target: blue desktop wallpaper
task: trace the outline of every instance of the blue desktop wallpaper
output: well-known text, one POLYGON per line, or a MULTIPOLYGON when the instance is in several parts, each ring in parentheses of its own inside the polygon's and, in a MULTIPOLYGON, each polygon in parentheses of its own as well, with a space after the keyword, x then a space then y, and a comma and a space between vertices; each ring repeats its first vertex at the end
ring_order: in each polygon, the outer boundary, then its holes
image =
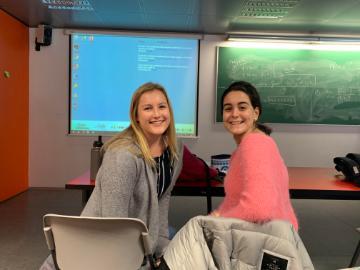
POLYGON ((169 95, 174 111, 176 128, 179 135, 196 136, 198 71, 198 47, 199 43, 198 39, 144 37, 94 34, 72 34, 71 39, 71 64, 70 133, 81 134, 94 133, 98 134, 115 133, 128 126, 130 100, 133 93, 140 85, 149 81, 159 83, 165 87, 169 95))

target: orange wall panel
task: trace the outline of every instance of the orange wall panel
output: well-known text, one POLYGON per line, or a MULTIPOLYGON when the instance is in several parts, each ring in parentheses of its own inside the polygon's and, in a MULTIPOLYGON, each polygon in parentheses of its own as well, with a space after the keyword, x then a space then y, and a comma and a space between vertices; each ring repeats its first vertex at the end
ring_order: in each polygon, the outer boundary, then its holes
POLYGON ((0 151, 0 201, 5 200, 27 189, 28 189, 28 160, 29 112, 29 28, 20 22, 4 12, 0 10, 0 108, 0 151))

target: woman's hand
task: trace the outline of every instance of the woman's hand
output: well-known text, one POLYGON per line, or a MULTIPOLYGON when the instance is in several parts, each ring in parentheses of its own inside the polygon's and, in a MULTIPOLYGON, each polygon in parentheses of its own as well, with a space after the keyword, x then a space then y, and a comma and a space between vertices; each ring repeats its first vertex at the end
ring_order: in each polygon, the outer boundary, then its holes
POLYGON ((154 260, 154 264, 155 268, 158 268, 160 266, 161 262, 161 258, 158 258, 154 260))
POLYGON ((220 217, 220 213, 216 210, 215 210, 208 215, 215 217, 220 217))

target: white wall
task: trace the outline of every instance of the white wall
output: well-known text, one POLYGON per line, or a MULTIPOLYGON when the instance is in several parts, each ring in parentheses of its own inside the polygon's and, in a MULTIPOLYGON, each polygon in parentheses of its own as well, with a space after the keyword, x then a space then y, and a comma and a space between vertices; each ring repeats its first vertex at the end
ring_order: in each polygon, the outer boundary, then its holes
MULTIPOLYGON (((48 47, 44 47, 38 52, 34 50, 35 29, 30 29, 30 131, 29 182, 31 187, 63 187, 68 180, 81 174, 89 168, 90 158, 90 148, 95 137, 76 137, 67 135, 68 116, 69 44, 68 36, 64 35, 61 29, 54 29, 52 44, 48 47)), ((277 142, 284 159, 288 166, 332 167, 332 157, 344 155, 349 152, 360 152, 360 127, 342 126, 286 125, 271 125, 274 129, 273 137, 277 142)), ((208 161, 211 155, 222 153, 231 153, 235 146, 233 140, 224 130, 221 124, 214 124, 216 46, 222 43, 223 37, 217 36, 205 36, 200 49, 199 114, 199 139, 184 139, 194 153, 208 161)))

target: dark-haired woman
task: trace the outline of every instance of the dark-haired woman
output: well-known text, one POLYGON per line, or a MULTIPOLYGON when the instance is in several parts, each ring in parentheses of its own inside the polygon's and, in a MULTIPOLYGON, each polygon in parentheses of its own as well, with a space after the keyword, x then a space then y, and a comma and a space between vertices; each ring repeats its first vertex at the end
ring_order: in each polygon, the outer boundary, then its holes
POLYGON ((287 168, 284 163, 277 146, 273 139, 270 137, 271 129, 262 124, 258 123, 258 119, 261 115, 262 109, 259 93, 254 86, 247 82, 239 81, 231 84, 225 91, 222 97, 222 107, 224 127, 232 134, 237 146, 231 157, 229 170, 225 179, 225 197, 218 209, 213 212, 212 215, 226 217, 237 218, 257 223, 261 223, 276 219, 285 220, 293 224, 294 228, 298 231, 298 222, 293 210, 290 200, 288 184, 289 180, 287 168))

